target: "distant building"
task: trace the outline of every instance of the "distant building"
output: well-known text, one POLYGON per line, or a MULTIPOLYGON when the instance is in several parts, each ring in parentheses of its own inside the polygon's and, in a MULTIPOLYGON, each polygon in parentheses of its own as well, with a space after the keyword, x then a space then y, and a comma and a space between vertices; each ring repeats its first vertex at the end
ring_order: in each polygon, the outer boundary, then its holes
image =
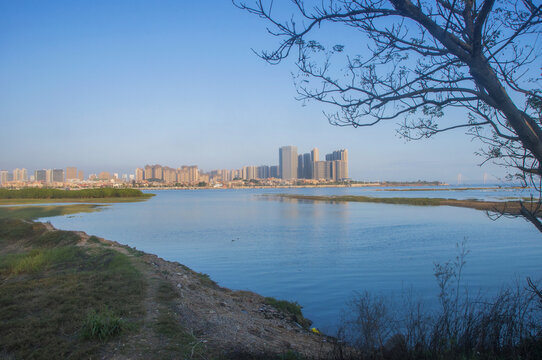
POLYGON ((270 176, 270 167, 265 165, 264 165, 257 167, 257 178, 262 179, 268 179, 270 176))
POLYGON ((276 166, 270 166, 269 173, 269 177, 272 178, 278 179, 279 177, 279 166, 274 165, 276 166))
POLYGON ((101 180, 109 181, 111 178, 111 176, 109 172, 103 171, 104 172, 100 172, 98 176, 98 179, 101 180))
POLYGON ((311 150, 311 160, 314 164, 314 162, 319 161, 319 152, 318 148, 315 148, 311 150))
POLYGON ((331 180, 338 181, 343 180, 348 178, 348 152, 345 148, 344 150, 338 150, 326 155, 326 161, 315 161, 314 164, 313 174, 313 178, 319 180, 331 180))
POLYGON ((332 170, 331 167, 331 162, 329 161, 316 161, 315 163, 314 161, 313 175, 313 179, 320 180, 327 180, 331 179, 332 170))
POLYGON ((39 182, 46 183, 47 181, 47 170, 36 170, 35 173, 35 180, 39 182))
POLYGON ((0 170, 0 184, 6 184, 8 181, 8 171, 6 170, 0 170))
POLYGON ((53 181, 53 170, 51 169, 46 169, 46 183, 51 184, 53 181))
POLYGON ((340 181, 341 180, 348 179, 348 162, 343 160, 334 160, 333 163, 334 163, 333 168, 334 174, 334 180, 340 181))
POLYGON ((332 167, 332 179, 337 181, 347 179, 348 177, 348 151, 345 149, 341 150, 338 150, 326 155, 326 160, 333 162, 332 167))
POLYGON ((177 170, 172 168, 166 167, 164 167, 163 170, 163 179, 166 184, 173 184, 177 183, 177 170))
POLYGON ((143 181, 145 177, 144 178, 145 172, 145 170, 141 168, 136 168, 135 173, 135 181, 138 182, 138 183, 143 181))
POLYGON ((297 178, 300 179, 304 178, 304 169, 303 154, 299 154, 297 164, 298 162, 297 171, 297 178))
POLYGON ((81 169, 80 171, 79 169, 77 177, 80 181, 83 181, 84 179, 84 173, 81 169))
POLYGON ((77 168, 75 167, 67 167, 66 170, 66 180, 68 181, 72 180, 76 180, 78 179, 77 172, 77 168))
POLYGON ((153 178, 159 180, 164 180, 163 171, 163 170, 162 166, 158 165, 154 165, 153 168, 153 178))
POLYGON ((296 179, 297 177, 298 164, 297 147, 295 146, 284 146, 279 149, 279 166, 280 178, 287 180, 296 179))
POLYGON ((13 170, 13 180, 19 182, 24 182, 28 181, 28 174, 27 169, 23 168, 21 169, 17 168, 13 170))
POLYGON ((312 179, 313 169, 313 162, 312 157, 310 153, 307 153, 303 155, 304 170, 303 177, 306 179, 312 179))
POLYGON ((50 182, 64 182, 64 170, 62 169, 53 169, 52 172, 52 181, 50 182))

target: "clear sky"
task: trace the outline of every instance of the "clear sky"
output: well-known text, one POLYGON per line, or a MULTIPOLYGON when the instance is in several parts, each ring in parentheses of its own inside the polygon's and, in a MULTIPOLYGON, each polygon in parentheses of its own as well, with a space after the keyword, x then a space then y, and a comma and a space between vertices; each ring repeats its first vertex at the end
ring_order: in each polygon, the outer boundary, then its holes
POLYGON ((348 148, 350 176, 358 180, 439 180, 455 183, 460 172, 464 181, 481 183, 486 172, 490 182, 504 177, 503 169, 493 166, 477 166, 483 160, 473 154, 480 147, 461 131, 446 133, 429 140, 407 142, 396 135, 397 124, 390 123, 368 128, 336 127, 329 125, 322 113, 322 105, 315 102, 303 103, 297 101, 291 73, 297 71, 290 61, 273 67, 257 57, 251 50, 271 49, 277 40, 268 35, 262 20, 236 8, 228 0, 212 1, 53 1, 0 0, 0 169, 23 167, 28 169, 78 167, 87 173, 103 171, 129 173, 147 164, 159 164, 175 167, 194 164, 205 170, 241 167, 245 165, 278 165, 278 147, 295 144, 300 152, 309 152, 312 147, 319 147, 321 156, 336 149, 348 148))

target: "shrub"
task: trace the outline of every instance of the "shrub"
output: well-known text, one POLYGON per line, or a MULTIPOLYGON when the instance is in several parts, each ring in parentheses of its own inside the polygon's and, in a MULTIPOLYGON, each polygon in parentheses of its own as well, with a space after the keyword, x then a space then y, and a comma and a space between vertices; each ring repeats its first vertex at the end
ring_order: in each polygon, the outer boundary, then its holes
POLYGON ((106 309, 100 312, 93 310, 89 311, 80 332, 81 337, 86 340, 96 340, 105 341, 116 336, 122 332, 124 325, 122 319, 114 314, 109 310, 106 309))
POLYGON ((344 353, 344 343, 353 346, 362 358, 381 359, 508 359, 542 359, 542 312, 536 292, 519 284, 503 289, 495 297, 470 296, 465 286, 461 283, 462 273, 468 252, 461 245, 459 254, 455 259, 444 264, 435 264, 434 272, 440 292, 438 296, 439 308, 428 312, 421 301, 415 301, 410 294, 405 294, 396 302, 366 293, 358 294, 349 304, 349 314, 343 321, 339 331, 338 353, 344 353))
POLYGON ((265 297, 265 303, 272 306, 277 309, 281 311, 287 315, 291 316, 291 319, 299 324, 304 328, 308 328, 312 323, 309 319, 304 318, 302 311, 302 306, 296 302, 292 302, 284 300, 278 300, 272 297, 265 297))

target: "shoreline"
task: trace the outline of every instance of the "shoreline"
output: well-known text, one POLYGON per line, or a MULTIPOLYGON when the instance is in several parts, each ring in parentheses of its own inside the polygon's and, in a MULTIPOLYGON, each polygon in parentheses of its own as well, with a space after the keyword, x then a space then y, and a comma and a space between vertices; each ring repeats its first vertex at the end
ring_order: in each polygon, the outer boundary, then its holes
POLYGON ((61 198, 57 199, 53 198, 47 199, 32 199, 28 198, 6 199, 0 199, 0 205, 11 205, 26 204, 30 205, 35 204, 45 204, 68 203, 81 203, 98 204, 123 203, 140 202, 148 200, 154 196, 154 194, 144 194, 147 196, 137 197, 118 197, 96 198, 61 198))
MULTIPOLYGON (((132 328, 107 341, 98 341, 94 346, 95 355, 100 358, 118 358, 143 359, 155 356, 185 358, 178 343, 186 340, 193 352, 195 347, 214 358, 234 359, 241 355, 248 359, 261 354, 280 359, 281 354, 293 353, 316 359, 326 357, 333 349, 334 338, 314 333, 309 329, 310 321, 289 311, 288 303, 265 297, 251 291, 233 290, 219 286, 205 274, 198 273, 177 262, 172 262, 117 242, 89 235, 84 232, 58 230, 49 223, 36 222, 14 219, 0 219, 0 256, 15 256, 24 257, 44 249, 43 239, 47 239, 46 249, 71 249, 86 254, 82 258, 96 256, 102 252, 115 253, 124 258, 140 275, 146 290, 140 293, 142 313, 129 316, 132 328), (164 320, 168 325, 166 334, 159 331, 164 320), (13 232, 19 225, 31 230, 13 232), (187 341, 184 334, 190 334, 187 341), (178 353, 171 350, 179 348, 178 353)), ((57 282, 62 283, 63 270, 69 273, 81 271, 81 265, 71 265, 70 261, 49 268, 45 266, 28 274, 24 271, 6 276, 5 269, 0 266, 0 277, 3 282, 28 288, 35 278, 49 278, 54 287, 44 289, 43 297, 54 291, 57 282), (62 269, 58 276, 54 269, 62 269)), ((72 352, 77 352, 80 346, 88 346, 78 337, 66 337, 59 333, 43 340, 49 342, 66 341, 72 352)), ((13 316, 25 326, 28 322, 28 316, 37 316, 39 321, 50 322, 42 313, 19 311, 13 316)), ((103 298, 99 293, 93 294, 93 285, 91 281, 81 286, 92 288, 85 290, 89 295, 103 298)), ((32 304, 43 300, 33 296, 19 301, 32 304)), ((12 340, 12 349, 19 349, 17 342, 26 340, 17 338, 12 340)), ((72 309, 84 313, 89 309, 72 309)), ((107 297, 103 306, 109 307, 108 302, 107 297)), ((121 278, 117 278, 117 282, 126 282, 121 278)), ((67 319, 71 324, 75 320, 67 319)))

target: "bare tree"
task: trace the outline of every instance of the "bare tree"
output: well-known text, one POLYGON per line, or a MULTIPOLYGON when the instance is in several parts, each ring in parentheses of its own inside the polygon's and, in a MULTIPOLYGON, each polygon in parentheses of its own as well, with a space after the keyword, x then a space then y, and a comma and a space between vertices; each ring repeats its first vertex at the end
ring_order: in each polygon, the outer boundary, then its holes
MULTIPOLYGON (((301 100, 311 99, 334 106, 335 110, 325 114, 331 124, 356 127, 371 126, 386 120, 399 120, 399 133, 408 139, 427 138, 441 132, 461 128, 484 143, 480 153, 485 161, 493 161, 508 168, 510 177, 540 189, 542 170, 542 94, 540 90, 542 49, 539 45, 542 26, 542 5, 532 0, 323 0, 314 4, 301 0, 291 0, 295 10, 291 18, 282 21, 274 15, 273 1, 255 0, 251 3, 233 1, 235 5, 269 21, 268 31, 280 39, 277 48, 258 54, 267 61, 275 65, 296 52, 295 62, 299 70, 295 83, 301 100), (322 34, 324 26, 343 25, 355 31, 358 42, 365 44, 362 51, 351 51, 345 43, 326 45, 312 37, 327 37, 329 32, 322 34), (445 111, 455 115, 443 117, 445 111)), ((540 205, 522 206, 522 214, 542 231, 542 225, 538 219, 540 205)))

